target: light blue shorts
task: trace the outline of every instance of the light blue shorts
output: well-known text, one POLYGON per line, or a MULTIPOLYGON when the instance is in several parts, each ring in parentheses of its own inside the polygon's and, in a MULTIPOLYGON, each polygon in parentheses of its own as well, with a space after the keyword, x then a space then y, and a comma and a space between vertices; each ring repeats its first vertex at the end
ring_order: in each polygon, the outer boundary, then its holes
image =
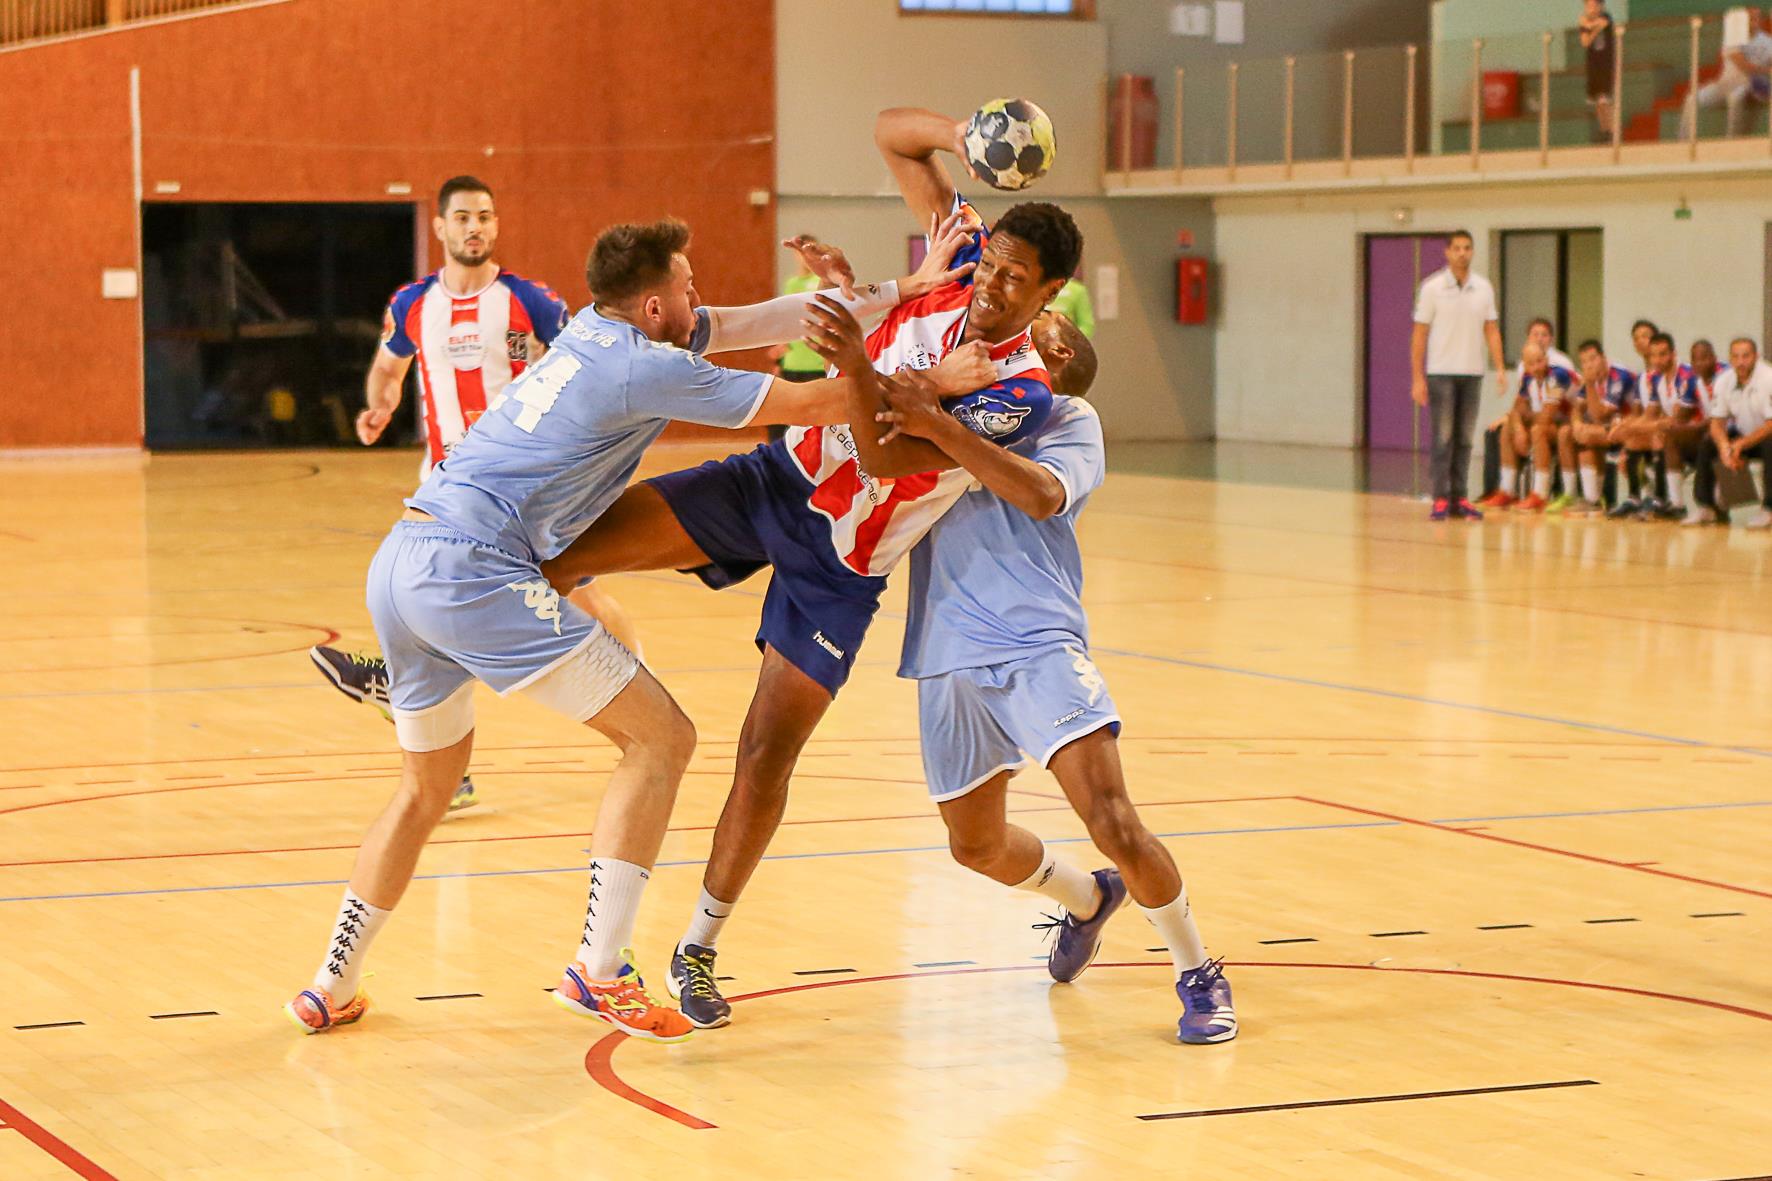
POLYGON ((537 565, 468 538, 440 523, 398 522, 377 552, 367 576, 367 602, 388 668, 391 705, 403 749, 418 752, 454 745, 473 728, 472 683, 479 679, 501 695, 523 691, 581 723, 599 712, 633 679, 639 663, 598 621, 551 589, 537 565))
POLYGON ((925 774, 931 796, 937 802, 955 799, 974 790, 1003 770, 1017 768, 1029 757, 1044 768, 1065 745, 1107 726, 1117 735, 1121 718, 1100 674, 1081 646, 1052 647, 1019 660, 918 680, 921 745, 925 774))

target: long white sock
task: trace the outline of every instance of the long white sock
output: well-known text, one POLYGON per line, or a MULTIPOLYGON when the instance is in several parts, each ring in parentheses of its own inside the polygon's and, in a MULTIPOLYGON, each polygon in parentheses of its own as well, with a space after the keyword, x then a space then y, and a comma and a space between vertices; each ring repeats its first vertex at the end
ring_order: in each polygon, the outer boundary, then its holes
POLYGON ((614 979, 622 966, 622 951, 630 946, 638 907, 650 871, 636 864, 604 857, 593 857, 586 919, 577 958, 591 979, 605 981, 614 979))
POLYGON ((1681 509, 1685 507, 1684 471, 1670 469, 1667 473, 1667 484, 1670 507, 1681 509))
POLYGON ((1511 497, 1517 495, 1518 481, 1518 467, 1505 465, 1500 468, 1499 490, 1504 494, 1511 497))
POLYGON ((1547 470, 1535 470, 1533 477, 1533 494, 1541 498, 1547 498, 1550 492, 1551 484, 1551 473, 1547 470))
POLYGON ((1565 468, 1561 469, 1563 495, 1574 497, 1578 487, 1578 477, 1575 468, 1565 468))
POLYGON ((701 890, 691 922, 679 946, 694 945, 711 950, 715 948, 720 933, 734 908, 735 903, 723 901, 712 895, 704 886, 701 890))
POLYGON ((1597 467, 1584 467, 1580 468, 1580 482, 1583 499, 1591 503, 1597 503, 1601 498, 1602 483, 1597 467))
POLYGON ((1203 965, 1208 957, 1202 938, 1194 921, 1184 885, 1182 890, 1175 900, 1166 905, 1154 908, 1139 908, 1157 931, 1171 953, 1176 981, 1180 980, 1184 974, 1203 965))
POLYGON ((341 1006, 355 997, 360 987, 363 961, 370 944, 392 912, 364 902, 347 887, 340 906, 327 956, 315 974, 313 984, 316 989, 325 991, 341 1006))
POLYGON ((1100 892, 1093 876, 1067 863, 1057 861, 1049 849, 1043 848, 1041 865, 1026 880, 1015 884, 1014 888, 1041 894, 1054 900, 1070 914, 1082 920, 1094 916, 1101 902, 1100 892))

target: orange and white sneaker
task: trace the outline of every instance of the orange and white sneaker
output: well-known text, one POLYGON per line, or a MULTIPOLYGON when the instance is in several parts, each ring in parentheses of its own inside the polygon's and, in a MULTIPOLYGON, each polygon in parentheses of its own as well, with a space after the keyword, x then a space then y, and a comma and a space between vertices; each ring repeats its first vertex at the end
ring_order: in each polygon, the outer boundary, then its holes
POLYGON ((660 1003, 649 994, 637 970, 631 949, 622 949, 624 965, 613 981, 600 981, 589 978, 581 964, 574 962, 566 968, 561 983, 552 993, 556 1002, 570 1011, 602 1021, 631 1036, 662 1043, 678 1043, 688 1039, 696 1027, 677 1009, 660 1003))
POLYGON ((1535 493, 1512 504, 1512 510, 1516 512, 1533 513, 1540 513, 1544 511, 1550 502, 1544 497, 1535 493))
POLYGON ((360 988, 355 996, 346 1004, 339 1006, 325 989, 305 989, 283 1007, 284 1014, 306 1034, 322 1033, 337 1026, 352 1024, 361 1019, 367 1010, 369 999, 367 992, 360 988))

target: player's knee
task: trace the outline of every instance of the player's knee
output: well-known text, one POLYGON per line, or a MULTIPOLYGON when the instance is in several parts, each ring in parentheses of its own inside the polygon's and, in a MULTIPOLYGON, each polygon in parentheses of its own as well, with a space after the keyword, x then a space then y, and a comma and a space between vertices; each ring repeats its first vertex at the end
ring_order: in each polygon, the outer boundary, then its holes
POLYGON ((766 736, 754 739, 747 735, 746 740, 741 742, 735 769, 735 785, 751 793, 768 795, 785 794, 788 782, 804 743, 792 736, 766 736))
POLYGON ((693 721, 673 702, 657 733, 648 740, 655 749, 655 756, 669 767, 679 777, 687 768, 694 754, 698 737, 693 721))
POLYGON ((961 830, 949 829, 949 846, 951 855, 958 864, 975 872, 986 873, 1001 855, 1004 847, 1004 831, 1000 828, 995 829, 961 830))
POLYGON ((1145 828, 1129 800, 1122 794, 1116 794, 1098 799, 1089 809, 1084 819, 1092 841, 1101 852, 1111 860, 1119 864, 1134 854, 1145 835, 1145 828))

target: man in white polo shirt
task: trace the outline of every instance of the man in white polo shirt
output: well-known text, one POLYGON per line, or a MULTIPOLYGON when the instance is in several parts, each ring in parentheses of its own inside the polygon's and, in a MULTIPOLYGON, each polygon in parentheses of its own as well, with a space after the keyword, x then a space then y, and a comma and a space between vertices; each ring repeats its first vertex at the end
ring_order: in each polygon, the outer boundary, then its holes
POLYGON ((1683 111, 1681 133, 1682 139, 1693 134, 1698 109, 1725 106, 1727 110, 1726 134, 1733 138, 1746 132, 1746 105, 1750 98, 1763 103, 1767 101, 1772 73, 1772 36, 1766 32, 1764 15, 1758 7, 1737 6, 1724 14, 1720 73, 1715 80, 1688 97, 1683 111))
POLYGON ((1461 230, 1451 235, 1446 248, 1447 266, 1424 280, 1417 299, 1411 350, 1413 378, 1411 397, 1419 405, 1430 407, 1433 428, 1432 467, 1433 495, 1432 520, 1443 520, 1450 516, 1480 521, 1482 514, 1468 499, 1467 490, 1472 438, 1480 403, 1486 352, 1505 397, 1510 382, 1504 362, 1495 291, 1488 280, 1470 270, 1475 244, 1469 232, 1461 230))
POLYGON ((1699 444, 1694 507, 1683 524, 1698 525, 1728 521, 1728 513, 1715 502, 1716 467, 1740 471, 1750 459, 1763 461, 1761 509, 1745 523, 1752 529, 1772 529, 1772 366, 1761 359, 1754 340, 1740 337, 1730 344, 1730 367, 1718 373, 1710 401, 1708 431, 1699 444))

